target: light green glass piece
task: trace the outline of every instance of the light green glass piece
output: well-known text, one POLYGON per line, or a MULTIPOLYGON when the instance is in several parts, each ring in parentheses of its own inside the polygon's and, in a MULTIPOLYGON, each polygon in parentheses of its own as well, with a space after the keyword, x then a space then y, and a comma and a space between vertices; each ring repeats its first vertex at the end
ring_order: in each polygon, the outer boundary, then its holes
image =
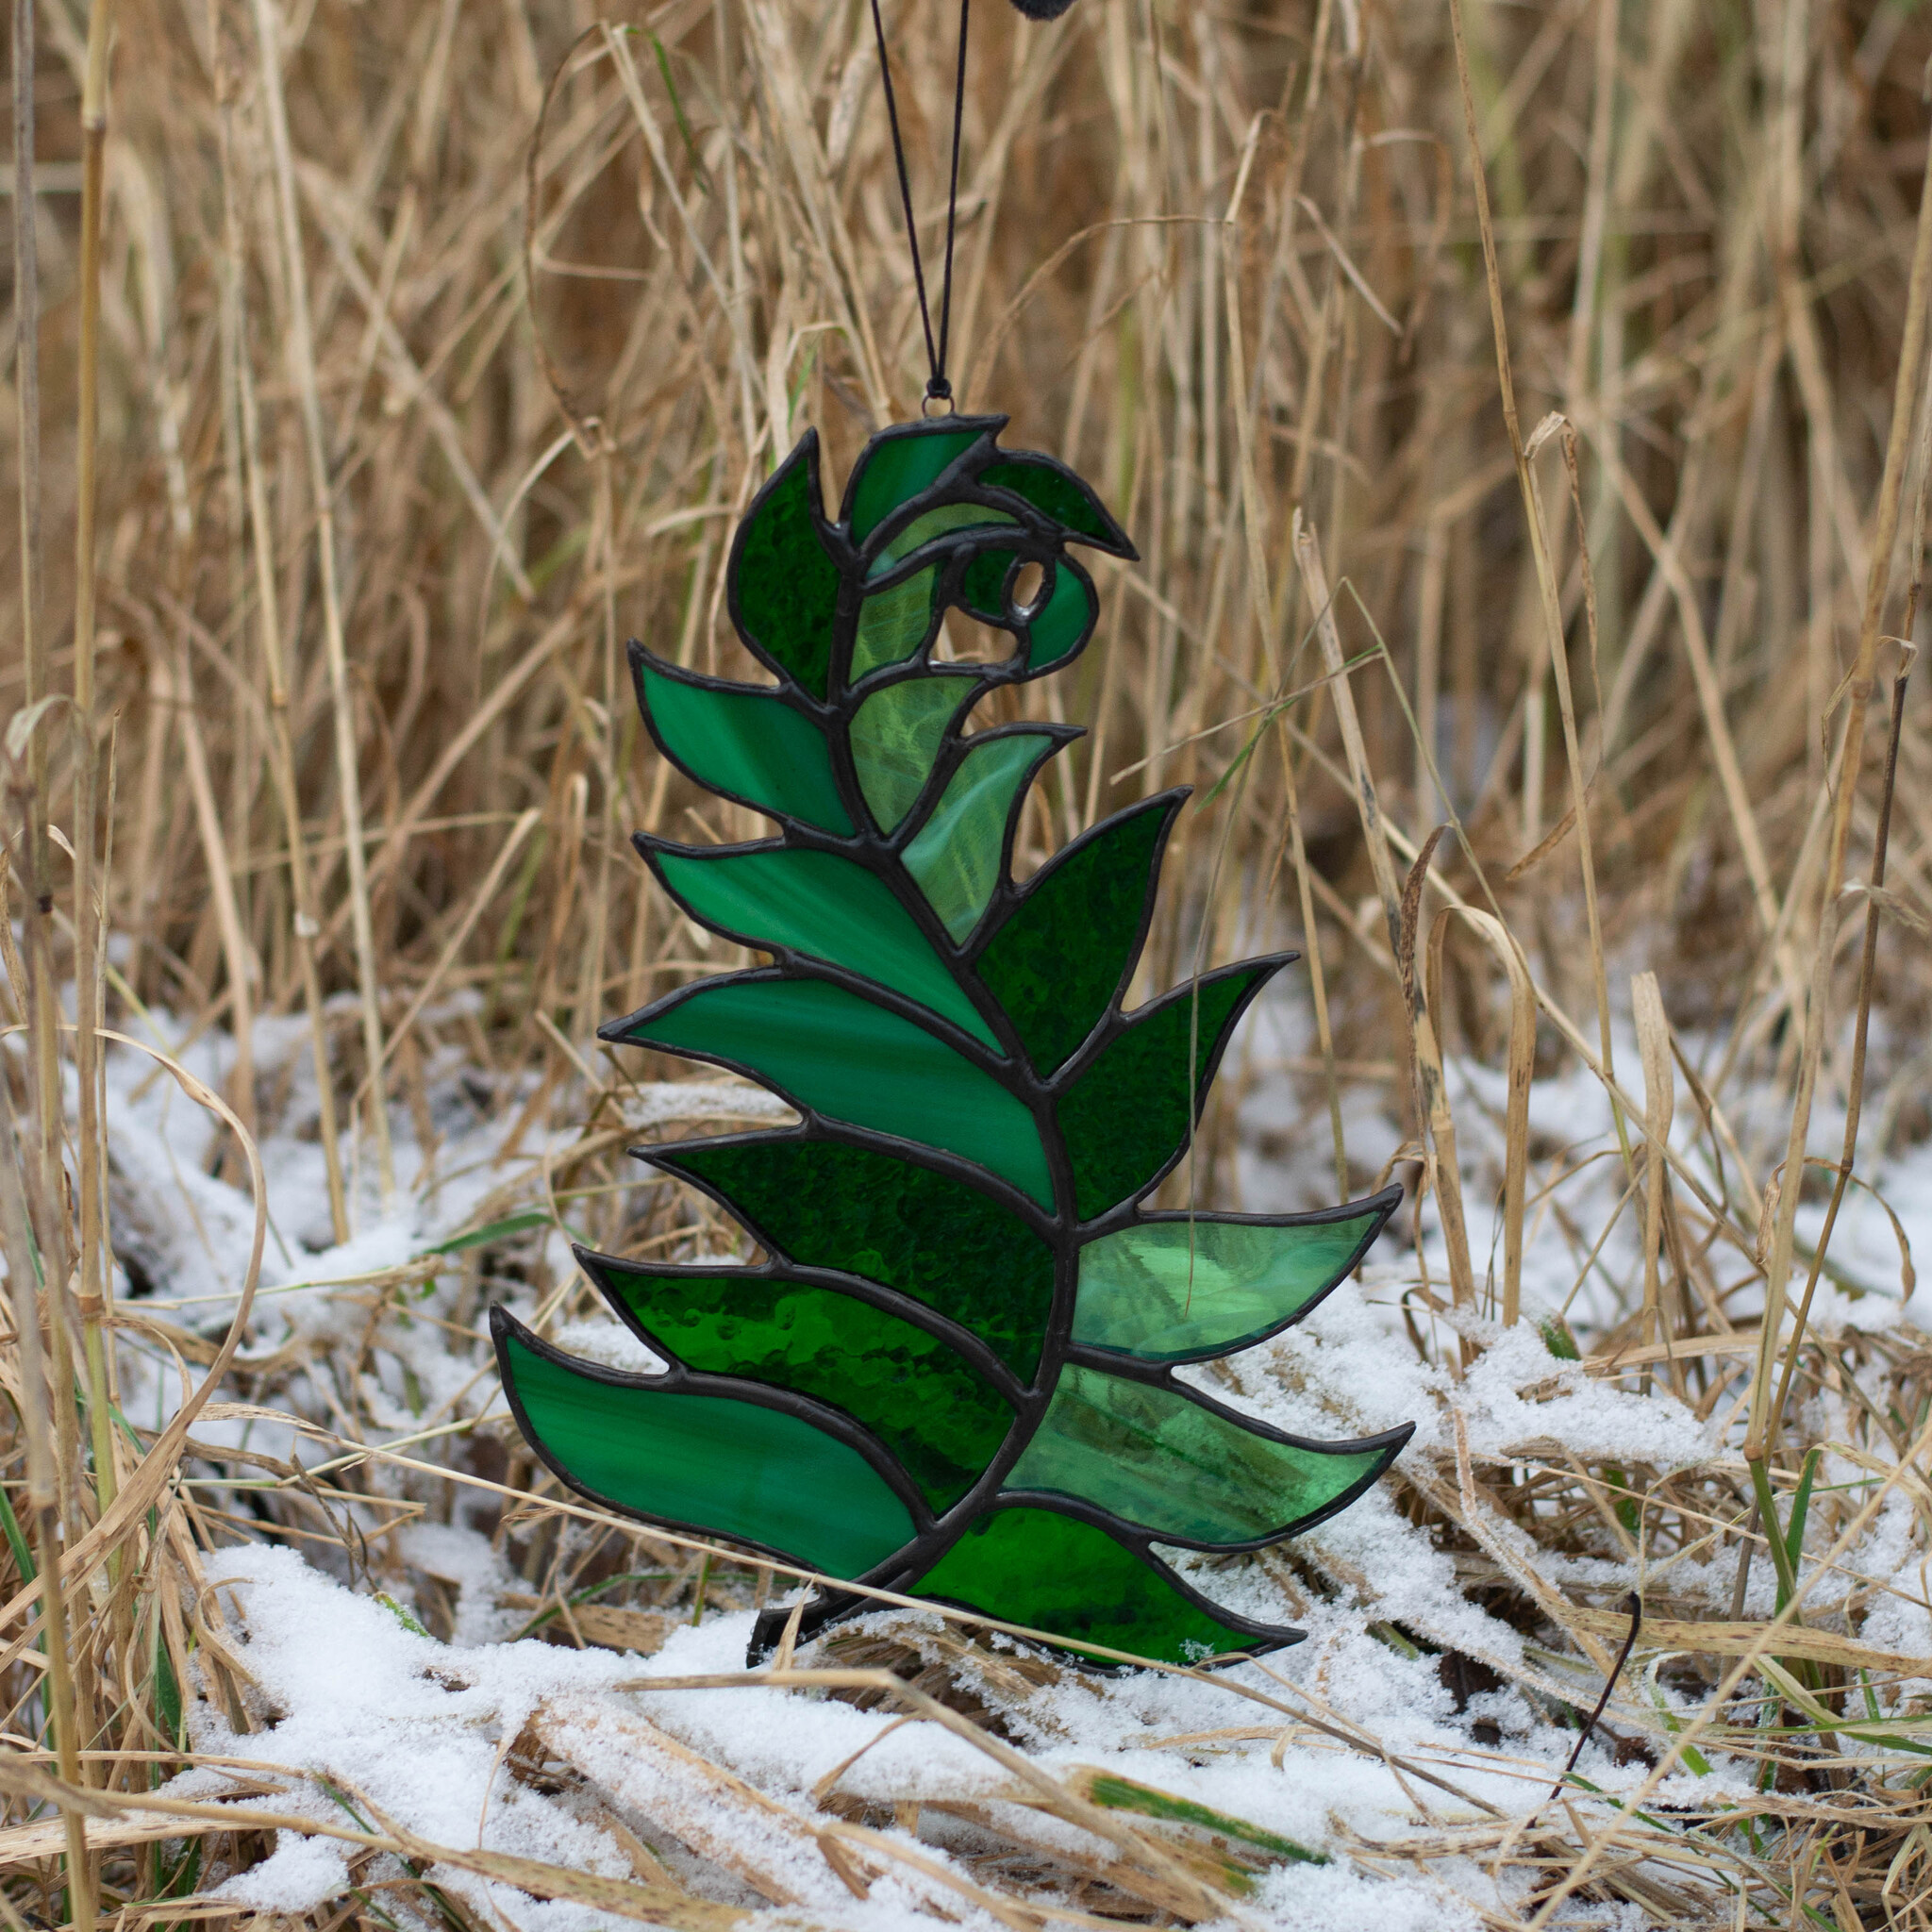
POLYGON ((778 816, 790 816, 843 837, 855 830, 840 798, 824 736, 810 721, 776 696, 752 688, 721 688, 685 684, 641 662, 638 666, 639 700, 664 742, 707 789, 731 793, 778 816))
POLYGON ((659 850, 656 857, 668 882, 707 924, 745 937, 752 942, 789 947, 859 974, 920 1002, 998 1051, 996 1040, 914 922, 882 880, 863 867, 832 854, 792 848, 737 853, 684 854, 659 850))
POLYGON ((1378 1220, 1369 1214, 1318 1223, 1272 1226, 1198 1216, 1192 1221, 1160 1221, 1125 1228, 1082 1247, 1073 1332, 1075 1341, 1151 1361, 1169 1362, 1217 1356, 1243 1347, 1290 1321, 1340 1278, 1378 1220))
POLYGON ((1261 1437, 1172 1389, 1157 1388, 1068 1362, 1041 1427, 1005 1481, 1007 1491, 1041 1490, 1084 1499, 1165 1540, 1200 1544, 1240 1543, 1278 1536, 1323 1511, 1379 1472, 1392 1451, 1298 1446, 1261 1437))
POLYGON ((915 518, 884 545, 869 567, 868 576, 878 576, 922 545, 941 536, 966 528, 1019 525, 1019 519, 1004 511, 971 503, 941 505, 915 518))
POLYGON ((956 941, 963 942, 980 919, 1000 874, 1007 827, 1014 802, 1031 771, 1055 741, 1048 733, 1027 732, 984 738, 973 743, 942 792, 925 824, 905 849, 903 860, 935 911, 956 941))
POLYGON ((890 836, 914 805, 936 761, 944 730, 971 689, 963 679, 935 676, 914 678, 889 686, 862 702, 850 724, 850 744, 860 789, 878 825, 890 836))
POLYGON ((936 565, 920 572, 903 582, 864 598, 856 632, 848 682, 855 683, 881 667, 901 662, 914 655, 923 645, 930 625, 937 573, 936 565))
POLYGON ((1030 1111, 1002 1086, 923 1027, 840 987, 814 980, 728 978, 708 982, 623 1035, 632 1042, 719 1058, 746 1069, 797 1102, 826 1116, 925 1146, 942 1148, 985 1167, 1046 1207, 1052 1203, 1052 1187, 1037 1125, 1030 1111))
POLYGON ((653 1389, 645 1383, 613 1381, 581 1372, 528 1346, 513 1327, 500 1337, 505 1378, 533 1440, 584 1489, 629 1511, 774 1549, 836 1576, 858 1577, 913 1537, 914 1526, 905 1504, 859 1452, 801 1417, 722 1395, 653 1389))
POLYGON ((1091 591, 1075 572, 1063 563, 1055 570, 1053 586, 1043 607, 1030 623, 1031 645, 1029 669, 1036 674, 1066 658, 1079 643, 1096 608, 1091 591))

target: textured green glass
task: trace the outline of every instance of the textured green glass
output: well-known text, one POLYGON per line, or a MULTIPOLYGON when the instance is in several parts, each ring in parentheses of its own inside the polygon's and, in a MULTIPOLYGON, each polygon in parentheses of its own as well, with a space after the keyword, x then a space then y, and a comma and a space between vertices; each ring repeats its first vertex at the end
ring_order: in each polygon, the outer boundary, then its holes
POLYGON ((1087 485, 1051 464, 1007 458, 992 463, 980 473, 981 485, 1011 491, 1066 529, 1111 548, 1125 549, 1124 537, 1087 485))
POLYGON ((834 854, 793 849, 686 855, 660 849, 656 856, 668 882, 706 924, 741 936, 768 949, 786 947, 841 965, 919 1001, 998 1051, 996 1040, 914 922, 878 875, 834 854))
POLYGON ((868 569, 868 577, 881 575, 924 544, 952 532, 969 528, 1017 525, 1018 520, 1005 511, 969 503, 942 505, 915 518, 884 545, 868 569))
POLYGON ((903 862, 955 941, 963 941, 976 924, 1000 876, 1008 825, 1015 800, 1032 770, 1057 741, 1041 731, 986 737, 972 743, 923 827, 903 852, 903 862))
POLYGON ((837 986, 810 980, 711 980, 623 1036, 635 1043, 723 1058, 827 1117, 951 1152, 985 1167, 1045 1205, 1051 1205, 1051 1183, 1034 1118, 1018 1099, 921 1026, 837 986))
POLYGON ((943 733, 970 691, 963 679, 926 676, 901 681, 873 694, 860 704, 849 726, 849 741, 859 787, 877 824, 890 836, 916 802, 936 761, 943 733))
POLYGON ((1065 658, 1078 648, 1096 611, 1092 594, 1074 571, 1062 562, 1054 571, 1052 588, 1044 606, 1030 623, 1031 650, 1028 666, 1035 674, 1065 658))
POLYGON ((991 1461, 1015 1419, 1011 1408, 941 1340, 923 1329, 836 1290, 737 1272, 691 1277, 618 1268, 605 1260, 593 1271, 647 1330, 691 1368, 790 1389, 846 1412, 874 1434, 913 1477, 937 1513, 958 1502, 991 1461))
POLYGON ((861 544, 893 509, 936 480, 947 466, 979 439, 980 429, 916 430, 908 434, 889 437, 870 446, 860 458, 862 466, 853 495, 849 527, 853 542, 861 544))
POLYGON ((1018 553, 1004 548, 981 551, 969 561, 960 575, 962 603, 974 613, 991 623, 1007 623, 1012 615, 1006 588, 1008 575, 1018 553))
POLYGON ((872 671, 908 659, 923 647, 930 627, 938 569, 933 565, 892 587, 868 595, 863 601, 855 636, 849 680, 855 684, 872 671))
POLYGON ((1069 1363, 1063 1367, 1046 1416, 1005 1482, 1007 1490, 1048 1490, 1088 1501, 1164 1540, 1208 1544, 1243 1542, 1279 1535, 1328 1508, 1357 1485, 1374 1478, 1390 1452, 1301 1447, 1262 1437, 1177 1392, 1069 1363))
POLYGON ((832 1575, 859 1576, 911 1538, 915 1527, 903 1502, 858 1452, 802 1419, 732 1398, 616 1383, 578 1372, 527 1347, 512 1331, 503 1334, 502 1346, 514 1390, 535 1441, 585 1489, 621 1507, 774 1550, 832 1575))
MULTIPOLYGON (((688 985, 603 1036, 741 1070, 805 1117, 794 1124, 640 1152, 706 1194, 761 1250, 748 1266, 584 1257, 608 1302, 675 1363, 658 1378, 545 1368, 496 1321, 505 1390, 560 1438, 555 1464, 649 1522, 688 1523, 1060 1634, 1053 1642, 1188 1661, 1295 1640, 1208 1602, 1167 1543, 1232 1552, 1271 1542, 1341 1507, 1379 1473, 1407 1432, 1323 1450, 1222 1409, 1162 1370, 1251 1345, 1304 1314, 1374 1239, 1386 1201, 1297 1218, 1149 1215, 1140 1206, 1183 1156, 1209 1071, 1274 962, 1250 960, 1124 1015, 1175 797, 1125 809, 1016 883, 1008 863, 1031 785, 1068 734, 1065 725, 968 726, 976 696, 997 685, 1065 669, 1094 636, 1100 599, 1082 545, 1130 558, 1133 546, 1091 488, 1045 455, 998 449, 999 417, 949 417, 885 429, 858 457, 836 525, 824 519, 812 441, 784 460, 741 523, 726 568, 731 622, 778 683, 722 686, 653 660, 638 665, 639 696, 656 741, 706 787, 781 819, 782 835, 757 844, 685 848, 641 837, 651 869, 690 916, 774 960, 688 985)), ((841 1593, 812 1613, 837 1622, 863 1605, 841 1593)))
POLYGON ((1179 1151, 1191 1124, 1191 1100, 1231 1017, 1247 994, 1274 969, 1272 965, 1243 965, 1198 981, 1198 1020, 1193 987, 1184 987, 1129 1020, 1127 1030, 1113 1041, 1058 1105, 1058 1115, 1074 1170, 1078 1213, 1084 1221, 1143 1192, 1179 1151), (1191 1033, 1194 1041, 1192 1076, 1189 1073, 1191 1033))
POLYGON ((1080 1251, 1078 1291, 1073 1328, 1075 1341, 1152 1361, 1168 1362, 1222 1355, 1244 1347, 1285 1324, 1336 1283, 1380 1218, 1371 1214, 1324 1222, 1270 1225, 1197 1215, 1192 1220, 1160 1221, 1129 1227, 1086 1244, 1080 1251))
POLYGON ((1183 1666, 1211 1656, 1274 1647, 1228 1626, 1170 1582, 1163 1567, 1141 1559, 1097 1527, 1060 1513, 1024 1506, 997 1510, 969 1530, 908 1593, 951 1603, 1066 1639, 1073 1649, 1091 1644, 1183 1666))
POLYGON ((1105 823, 1041 870, 1019 904, 984 947, 977 963, 983 982, 1013 1022, 1034 1065, 1044 1076, 1054 1074, 1087 1038, 1117 994, 1133 966, 1161 834, 1175 808, 1172 799, 1145 802, 1105 823))
POLYGON ((675 758, 708 789, 732 793, 774 815, 791 817, 843 837, 855 830, 839 794, 824 734, 809 721, 777 697, 751 689, 718 689, 690 685, 669 677, 641 661, 638 672, 639 700, 675 758))
POLYGON ((845 1271, 906 1293, 973 1331, 1024 1381, 1034 1374, 1056 1281, 1053 1251, 1030 1227, 978 1190, 933 1170, 845 1143, 773 1135, 745 1141, 692 1144, 652 1154, 658 1166, 706 1185, 732 1207, 758 1240, 795 1264, 845 1271))
POLYGON ((841 579, 839 571, 820 539, 813 512, 817 509, 816 441, 808 436, 784 463, 747 520, 732 561, 731 587, 741 629, 750 640, 816 698, 824 699, 841 579))

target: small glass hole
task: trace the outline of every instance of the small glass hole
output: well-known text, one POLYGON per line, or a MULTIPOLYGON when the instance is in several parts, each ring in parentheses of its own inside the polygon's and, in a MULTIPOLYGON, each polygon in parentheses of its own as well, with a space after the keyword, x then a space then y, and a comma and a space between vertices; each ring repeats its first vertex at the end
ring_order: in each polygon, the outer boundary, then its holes
POLYGON ((1035 610, 1045 582, 1044 567, 1038 561, 1029 560, 1022 564, 1014 578, 1010 593, 1011 607, 1016 615, 1029 615, 1035 610))

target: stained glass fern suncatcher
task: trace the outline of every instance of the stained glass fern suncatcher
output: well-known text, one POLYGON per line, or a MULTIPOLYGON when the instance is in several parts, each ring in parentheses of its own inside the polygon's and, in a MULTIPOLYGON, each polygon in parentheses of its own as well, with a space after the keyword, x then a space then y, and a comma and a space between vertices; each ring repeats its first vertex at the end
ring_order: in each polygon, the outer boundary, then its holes
MULTIPOLYGON (((639 1151, 720 1202, 769 1257, 757 1264, 666 1265, 578 1251, 582 1266, 667 1371, 636 1376, 565 1357, 498 1308, 491 1315, 504 1386, 526 1440, 566 1483, 644 1522, 717 1537, 838 1578, 948 1604, 1086 1643, 1171 1661, 1276 1647, 1300 1634, 1217 1607, 1156 1546, 1229 1553, 1269 1545, 1345 1507, 1387 1468, 1410 1431, 1326 1443, 1281 1433, 1182 1384, 1173 1370, 1258 1342, 1302 1316, 1357 1265, 1401 1191, 1299 1217, 1156 1212, 1139 1205, 1182 1157, 1230 1032, 1258 990, 1293 954, 1243 961, 1124 1012, 1182 790, 1140 802, 1091 828, 1019 886, 1010 875, 1013 839, 1029 781, 1077 731, 1041 724, 965 729, 986 693, 1067 666, 1092 635, 1098 598, 1070 543, 1131 559, 1132 544, 1086 483, 1051 458, 1000 449, 1004 417, 946 417, 882 431, 859 456, 836 523, 824 517, 816 436, 808 432, 748 509, 727 566, 731 621, 776 684, 746 687, 693 675, 631 645, 639 704, 658 748, 698 784, 775 820, 773 839, 695 849, 641 833, 635 841, 660 885, 690 917, 774 962, 698 981, 603 1029, 603 1038, 723 1064, 777 1091, 801 1124, 639 1151), (1005 656, 968 663, 937 655, 949 609, 1005 635, 1005 656)), ((804 1613, 805 1633, 866 1607, 858 1593, 824 1587, 804 1613)), ((769 1613, 752 1640, 761 1655, 784 1618, 769 1613)))

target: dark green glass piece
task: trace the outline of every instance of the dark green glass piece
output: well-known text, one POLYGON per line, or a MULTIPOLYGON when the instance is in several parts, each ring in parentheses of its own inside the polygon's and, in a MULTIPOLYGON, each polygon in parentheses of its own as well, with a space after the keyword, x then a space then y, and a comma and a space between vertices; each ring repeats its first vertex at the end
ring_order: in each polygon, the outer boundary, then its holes
POLYGON ((1008 1491, 1050 1490, 1097 1506, 1164 1541, 1207 1546, 1252 1543, 1281 1537, 1302 1524, 1320 1517, 1350 1491, 1371 1480, 1392 1454, 1387 1447, 1302 1446, 1262 1436, 1180 1392, 1069 1363, 1063 1367, 1047 1414, 1004 1483, 1008 1491))
POLYGON ((794 1263, 847 1272, 908 1294, 977 1335, 1024 1382, 1033 1375, 1052 1302, 1055 1270, 1052 1249, 1032 1229, 989 1196, 951 1176, 874 1151, 835 1141, 774 1136, 690 1145, 651 1154, 656 1165, 708 1187, 740 1216, 757 1239, 794 1263))
POLYGON ((944 1341, 924 1329, 834 1289, 736 1271, 701 1274, 666 1274, 601 1258, 590 1266, 600 1282, 641 1327, 691 1368, 794 1391, 849 1414, 881 1441, 915 1480, 937 1514, 959 1500, 990 1464, 1014 1421, 1013 1410, 944 1341))
POLYGON ((1123 531, 1088 485, 1053 463, 1015 457, 994 461, 980 473, 980 484, 1011 491, 1068 531, 1117 554, 1130 558, 1136 553, 1123 531))
POLYGON ((851 494, 849 528, 853 542, 861 544, 896 508, 938 479, 941 473, 978 440, 983 428, 978 425, 967 428, 912 427, 908 433, 887 436, 874 441, 860 457, 860 466, 851 494))
POLYGON ((1141 1557, 1094 1525, 1050 1509, 1021 1506, 999 1508, 974 1524, 908 1593, 945 1601, 1066 1640, 1070 1648, 1097 1645, 1182 1666, 1214 1656, 1269 1650, 1298 1633, 1262 1639, 1236 1628, 1178 1587, 1163 1565, 1141 1557))
POLYGON ((988 735, 972 742, 923 827, 904 850, 903 862, 955 941, 963 941, 977 924, 1001 874, 1008 827, 1016 800, 1033 770, 1058 741, 1054 735, 1038 730, 988 735))
POLYGON ((1073 1335, 1080 1342, 1155 1362, 1174 1362, 1223 1355, 1249 1345, 1284 1325, 1326 1292, 1345 1274, 1384 1216, 1379 1210, 1354 1216, 1270 1224, 1208 1216, 1145 1222, 1091 1241, 1081 1249, 1073 1335))
POLYGON ((969 560, 960 576, 962 603, 974 614, 991 623, 1010 624, 1013 615, 1008 596, 1008 577, 1017 558, 1016 551, 1001 548, 982 550, 969 560))
POLYGON ((532 1441, 586 1491, 641 1515, 760 1546, 833 1575, 855 1578, 874 1566, 915 1534, 909 1511, 885 1480, 857 1450, 798 1416, 721 1395, 651 1389, 641 1382, 582 1372, 531 1346, 523 1332, 503 1324, 497 1343, 504 1378, 532 1441))
POLYGON ((1030 670, 1036 674, 1067 659, 1085 643, 1098 608, 1091 590, 1075 569, 1063 558, 1054 568, 1051 589, 1041 610, 1030 620, 1030 670))
POLYGON ((1217 1058, 1226 1029, 1253 991, 1282 961, 1246 963, 1199 980, 1197 1016, 1194 986, 1184 987, 1129 1018, 1126 1029, 1104 1049, 1090 1069, 1058 1102, 1058 1115, 1074 1170, 1078 1214, 1086 1221, 1142 1193, 1179 1153, 1191 1126, 1191 1100, 1217 1058))
POLYGON ((924 1028, 841 987, 815 980, 742 977, 708 980, 621 1027, 617 1035, 635 1043, 717 1058, 746 1069, 803 1106, 838 1120, 924 1145, 942 1148, 989 1169, 1044 1206, 1052 1202, 1051 1183, 1034 1117, 1012 1094, 924 1028))
POLYGON ((1020 903, 985 945, 977 961, 981 978, 1018 1029, 1033 1064, 1043 1076, 1054 1074, 1090 1035, 1132 972, 1153 884, 1156 857, 1179 801, 1170 797, 1146 801, 1107 821, 1061 853, 1030 882, 1020 903))
POLYGON ((938 574, 937 566, 928 566, 902 582, 865 596, 861 607, 853 646, 849 681, 857 683, 872 671, 910 658, 923 648, 932 625, 934 598, 938 574))
POLYGON ((741 799, 774 816, 793 818, 842 837, 855 830, 839 794, 824 735, 808 719, 778 697, 751 688, 691 684, 656 669, 646 654, 633 650, 640 704, 669 754, 705 787, 741 799))
POLYGON ((772 951, 783 946, 846 968, 922 1003, 998 1052, 994 1037, 912 919, 876 874, 834 854, 798 849, 682 851, 655 848, 652 854, 667 883, 704 923, 772 951))
POLYGON ((902 680, 870 695, 858 706, 848 729, 855 772, 868 807, 882 831, 891 834, 915 804, 937 761, 944 731, 971 693, 972 687, 962 678, 937 675, 902 680))
POLYGON ((817 433, 808 431, 755 501, 739 531, 729 567, 729 590, 741 631, 762 655, 816 698, 824 699, 841 575, 818 533, 817 433))

